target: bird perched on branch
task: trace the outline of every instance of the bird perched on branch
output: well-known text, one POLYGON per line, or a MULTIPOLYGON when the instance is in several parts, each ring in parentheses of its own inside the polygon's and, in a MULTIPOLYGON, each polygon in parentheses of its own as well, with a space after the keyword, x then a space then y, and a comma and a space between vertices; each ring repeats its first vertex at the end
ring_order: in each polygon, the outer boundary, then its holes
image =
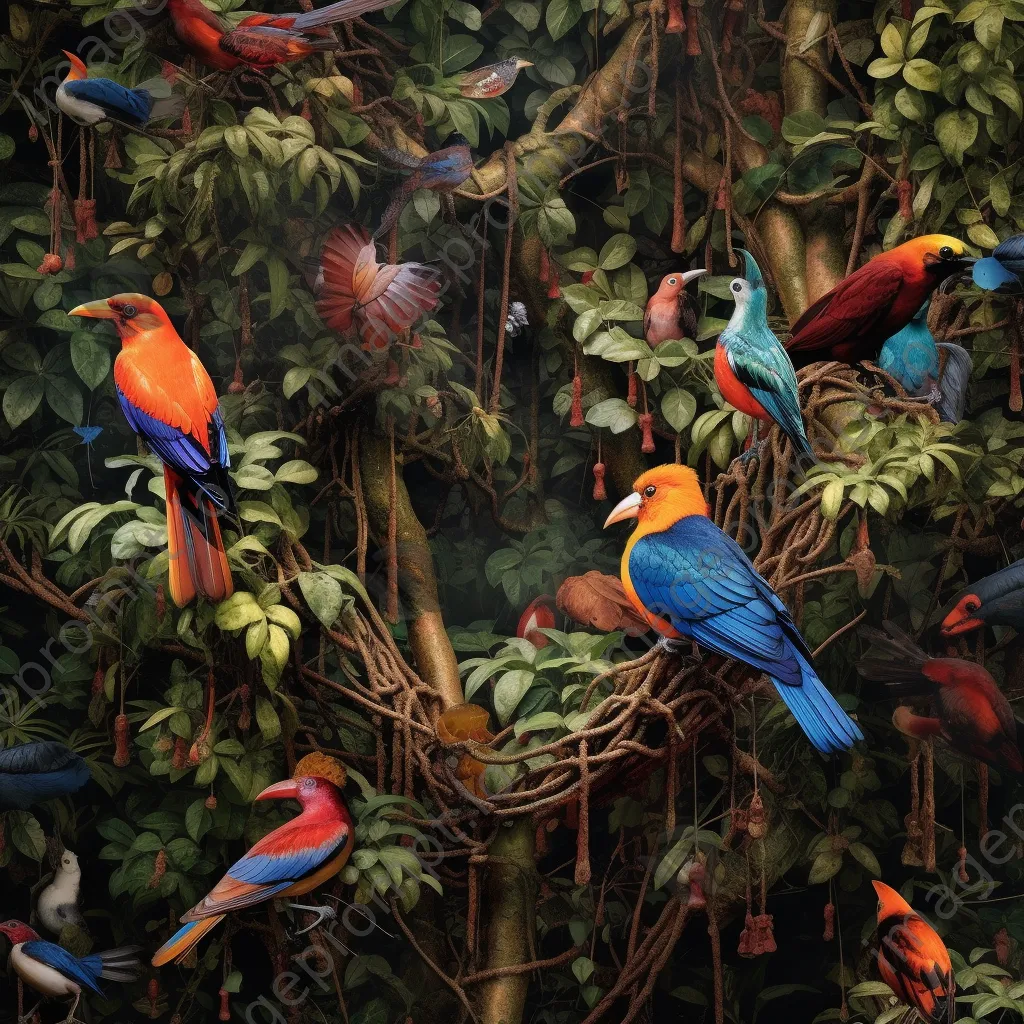
POLYGON ((1003 293, 1019 293, 1024 291, 1024 233, 1010 237, 997 245, 990 256, 977 260, 972 269, 972 276, 974 284, 986 290, 1003 293))
POLYGON ((907 325, 918 311, 926 298, 943 282, 964 271, 973 263, 962 242, 950 236, 937 234, 919 237, 874 257, 811 305, 795 323, 786 347, 796 367, 800 367, 814 361, 832 359, 850 364, 876 355, 883 341, 907 325))
POLYGON ((199 594, 211 602, 223 600, 233 593, 233 585, 218 518, 221 513, 236 514, 232 485, 228 475, 229 459, 225 429, 214 384, 199 359, 181 340, 160 304, 143 294, 124 293, 76 306, 68 315, 112 320, 123 345, 114 365, 114 381, 121 407, 130 425, 163 464, 167 506, 169 585, 173 601, 181 608, 199 594))
POLYGON ((386 349, 398 334, 412 326, 420 316, 434 309, 440 296, 440 278, 436 269, 417 263, 377 264, 375 243, 361 226, 349 224, 331 231, 321 253, 322 276, 315 287, 317 312, 328 327, 342 333, 355 326, 365 349, 386 349))
MULTIPOLYGON (((141 127, 152 121, 179 116, 184 108, 184 97, 176 94, 157 99, 150 88, 142 87, 131 89, 106 78, 89 78, 87 65, 78 57, 67 50, 63 51, 70 63, 69 71, 56 91, 55 99, 59 109, 79 125, 92 125, 105 120, 119 121, 134 127, 141 127)), ((167 83, 162 79, 156 79, 156 87, 167 88, 167 83)))
POLYGON ((814 672, 809 649, 784 604, 755 569, 739 545, 712 522, 695 471, 683 465, 662 465, 639 476, 632 493, 620 502, 603 525, 636 518, 638 524, 624 549, 620 573, 626 594, 651 626, 665 638, 689 638, 711 651, 742 662, 768 675, 810 742, 824 755, 847 749, 864 737, 858 725, 847 715, 814 672))
POLYGON ((685 285, 706 273, 705 268, 673 273, 664 276, 658 289, 647 302, 644 318, 644 338, 653 349, 663 341, 697 337, 697 314, 685 290, 685 285))
POLYGON ((81 789, 91 778, 89 767, 83 758, 62 743, 55 741, 39 741, 20 745, 0 751, 0 811, 12 809, 24 810, 48 800, 69 795, 81 789))
POLYGON ((446 194, 461 186, 470 177, 474 164, 468 140, 458 132, 449 136, 448 145, 422 158, 416 157, 397 149, 389 148, 381 151, 383 156, 397 167, 411 172, 394 194, 374 235, 375 238, 386 234, 397 221, 407 203, 416 191, 423 189, 446 194))
MULTIPOLYGON (((21 979, 45 998, 73 998, 71 1009, 63 1024, 72 1024, 84 988, 103 997, 99 982, 104 980, 128 983, 137 979, 141 964, 135 955, 142 947, 128 946, 78 958, 59 945, 44 940, 31 928, 18 920, 9 920, 0 924, 0 931, 11 942, 10 964, 21 979)), ((26 1014, 24 1020, 32 1019, 34 1010, 26 1014)))
POLYGON ((930 298, 922 306, 909 323, 885 342, 879 355, 878 364, 881 369, 895 378, 911 397, 926 397, 936 409, 944 422, 958 423, 963 415, 967 389, 973 368, 970 354, 960 345, 936 342, 927 323, 930 298))
POLYGON ((342 50, 344 45, 330 35, 330 26, 385 7, 396 0, 343 0, 319 9, 293 15, 251 14, 234 25, 219 17, 200 0, 168 0, 167 7, 176 36, 201 62, 216 70, 231 71, 239 67, 260 70, 297 61, 317 52, 342 50))
POLYGON ((1024 771, 1024 762, 1017 744, 1017 724, 1009 703, 990 674, 980 665, 959 658, 931 658, 908 636, 893 623, 885 622, 883 630, 863 628, 860 634, 872 644, 869 653, 858 662, 858 671, 867 678, 884 682, 891 696, 902 697, 930 696, 934 701, 937 718, 917 716, 907 707, 898 707, 893 722, 900 731, 917 738, 939 735, 961 753, 999 769, 1019 773, 1024 771))
POLYGON ((894 889, 877 880, 872 882, 878 897, 877 915, 879 946, 877 961, 881 978, 902 1001, 915 1008, 927 1024, 953 1024, 955 1009, 955 981, 948 951, 937 933, 894 889))
POLYGON ((474 99, 491 99, 502 95, 512 87, 522 69, 534 66, 533 62, 519 58, 512 57, 494 64, 465 72, 459 79, 459 91, 463 97, 474 99))
POLYGON ((81 881, 81 873, 77 856, 72 851, 64 850, 61 854, 52 881, 41 891, 36 904, 36 913, 41 923, 48 931, 59 936, 64 927, 71 924, 83 929, 85 925, 79 906, 79 897, 81 881))
MULTIPOLYGON (((760 270, 750 253, 740 249, 745 262, 745 276, 730 282, 730 292, 736 308, 717 342, 714 367, 715 378, 723 397, 737 409, 753 418, 756 439, 757 424, 762 421, 776 423, 792 444, 796 455, 814 456, 805 428, 800 407, 798 382, 789 357, 767 323, 767 292, 760 270)), ((746 456, 757 452, 756 443, 746 456)))
MULTIPOLYGON (((261 792, 255 800, 294 799, 303 807, 299 815, 259 840, 225 875, 201 902, 181 917, 184 926, 158 950, 151 961, 154 967, 181 960, 226 914, 275 899, 282 899, 307 894, 339 874, 350 856, 354 839, 353 822, 342 792, 346 779, 346 769, 334 758, 315 752, 299 760, 292 779, 274 784, 261 792)), ((301 904, 297 909, 310 910, 301 904)))
POLYGON ((990 625, 1010 626, 1019 631, 1024 631, 1024 558, 968 586, 956 596, 953 608, 945 617, 941 625, 941 634, 948 637, 960 635, 990 625))

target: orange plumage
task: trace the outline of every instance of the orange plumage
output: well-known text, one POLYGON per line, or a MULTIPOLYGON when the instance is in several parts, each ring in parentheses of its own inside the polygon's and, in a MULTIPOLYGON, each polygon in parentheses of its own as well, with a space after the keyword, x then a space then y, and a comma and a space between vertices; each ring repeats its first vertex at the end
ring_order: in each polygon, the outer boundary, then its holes
POLYGON ((154 300, 142 294, 126 293, 76 307, 69 315, 113 320, 123 346, 114 364, 114 380, 121 406, 129 423, 163 463, 167 505, 169 582, 172 598, 180 608, 199 594, 212 602, 229 597, 234 589, 217 517, 222 513, 234 514, 234 501, 229 477, 227 444, 216 391, 202 363, 176 333, 164 309, 154 300))

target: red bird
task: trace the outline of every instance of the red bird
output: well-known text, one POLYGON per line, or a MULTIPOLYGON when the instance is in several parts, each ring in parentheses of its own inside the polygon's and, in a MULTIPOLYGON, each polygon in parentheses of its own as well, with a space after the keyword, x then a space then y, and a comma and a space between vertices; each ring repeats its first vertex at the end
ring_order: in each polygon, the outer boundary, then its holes
POLYGON ((869 654, 858 663, 858 671, 867 678, 884 681, 894 696, 933 696, 938 718, 917 716, 907 708, 898 708, 893 717, 894 724, 901 732, 919 738, 938 735, 963 754, 999 769, 1019 773, 1024 772, 1024 762, 1017 744, 1017 723, 1009 704, 990 674, 980 665, 957 658, 931 658, 894 624, 884 623, 887 632, 865 628, 861 632, 872 644, 869 654))
POLYGON ((388 6, 396 0, 342 0, 321 9, 295 15, 252 14, 233 26, 214 13, 200 0, 168 0, 167 6, 176 36, 204 64, 220 71, 231 71, 240 66, 256 69, 263 69, 300 60, 316 52, 342 49, 342 45, 329 32, 330 26, 388 6))
POLYGON ((220 513, 235 514, 225 429, 214 385, 198 357, 181 340, 160 304, 143 294, 125 293, 77 306, 68 315, 112 320, 123 345, 114 365, 114 383, 120 403, 129 424, 164 465, 168 534, 169 586, 173 601, 181 608, 199 594, 211 601, 220 601, 233 594, 233 584, 218 521, 220 513))
POLYGON ((929 296, 942 282, 967 268, 974 260, 966 254, 964 243, 950 236, 937 234, 919 237, 876 256, 812 304, 795 323, 786 346, 795 366, 800 367, 818 360, 831 359, 847 363, 874 358, 886 340, 909 323, 929 296))
POLYGON ((539 630, 543 628, 554 628, 556 624, 554 599, 548 595, 542 595, 530 603, 522 614, 517 627, 517 637, 526 639, 535 647, 540 649, 548 645, 550 639, 539 630))
POLYGON ((879 944, 877 963, 882 979, 902 1001, 915 1008, 927 1024, 953 1024, 955 1008, 955 982, 948 950, 936 932, 894 889, 877 880, 872 882, 879 899, 877 913, 879 944))
POLYGON ((647 302, 644 319, 644 333, 646 341, 653 348, 663 341, 695 336, 697 321, 694 311, 690 308, 685 290, 686 284, 706 273, 705 268, 666 275, 662 280, 657 291, 647 302))

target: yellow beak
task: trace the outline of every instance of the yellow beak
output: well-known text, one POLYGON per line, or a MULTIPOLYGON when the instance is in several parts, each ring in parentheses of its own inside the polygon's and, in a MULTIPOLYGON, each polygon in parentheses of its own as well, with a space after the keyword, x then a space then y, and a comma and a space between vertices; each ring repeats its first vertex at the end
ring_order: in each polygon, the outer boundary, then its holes
POLYGON ((109 319, 114 318, 115 314, 113 310, 106 299, 101 299, 81 304, 73 309, 69 311, 68 315, 90 318, 109 319))
POLYGON ((607 518, 604 524, 604 529, 614 523, 629 519, 637 518, 642 499, 640 493, 632 492, 618 503, 607 518))

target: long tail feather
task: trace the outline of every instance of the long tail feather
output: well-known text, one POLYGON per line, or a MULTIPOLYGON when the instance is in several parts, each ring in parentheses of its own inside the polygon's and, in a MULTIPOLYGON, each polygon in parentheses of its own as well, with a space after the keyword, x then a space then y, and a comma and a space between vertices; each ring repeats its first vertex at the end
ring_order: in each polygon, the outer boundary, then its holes
POLYGON ((789 685, 773 677, 773 682, 779 694, 814 747, 823 754, 828 755, 849 749, 854 743, 865 738, 860 728, 841 707, 817 676, 812 667, 801 658, 802 685, 797 686, 789 685))
POLYGON ((906 634, 891 622, 884 622, 885 632, 868 627, 861 629, 860 634, 872 644, 869 653, 857 663, 858 672, 865 678, 885 682, 891 696, 909 696, 924 695, 934 691, 934 683, 922 674, 922 669, 929 656, 906 634))
POLYGON ((396 0, 341 0, 324 8, 302 14, 295 18, 292 26, 295 30, 304 32, 316 28, 355 18, 367 13, 384 8, 396 0))
POLYGON ((180 962, 197 943, 214 927, 222 920, 224 915, 220 915, 205 918, 185 924, 154 955, 151 962, 153 967, 159 967, 173 961, 180 962))
POLYGON ((188 486, 177 474, 165 466, 165 484, 167 495, 169 578, 172 599, 181 608, 197 594, 211 601, 221 601, 233 594, 233 583, 221 534, 216 508, 207 496, 188 486))
POLYGON ((130 982, 135 980, 141 972, 141 963, 136 955, 141 950, 141 946, 133 945, 106 951, 98 954, 102 967, 100 977, 105 980, 124 982, 130 982))
POLYGON ((961 420, 965 409, 967 392, 973 369, 971 354, 961 346, 949 343, 941 343, 937 346, 941 354, 945 353, 945 362, 940 382, 941 398, 937 406, 940 417, 943 421, 955 424, 961 420))

